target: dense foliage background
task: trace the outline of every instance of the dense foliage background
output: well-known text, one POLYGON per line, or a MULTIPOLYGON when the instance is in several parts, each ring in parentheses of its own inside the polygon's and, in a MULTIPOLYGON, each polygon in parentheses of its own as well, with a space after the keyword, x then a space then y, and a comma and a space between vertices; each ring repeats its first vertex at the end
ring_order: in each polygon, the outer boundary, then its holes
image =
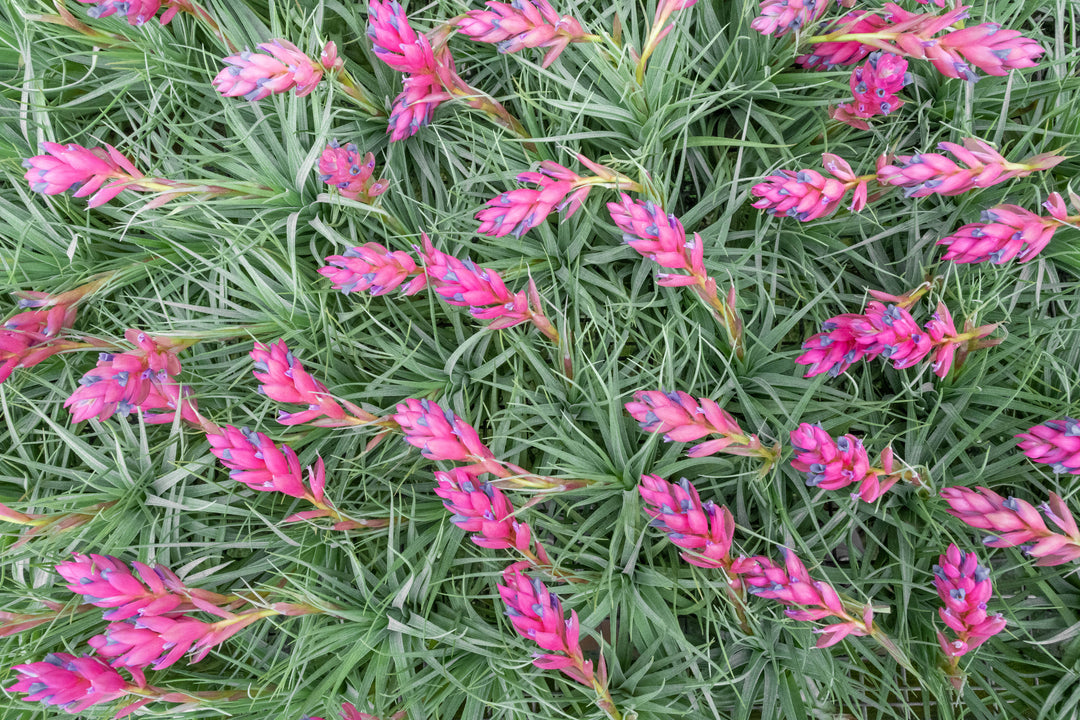
MULTIPOLYGON (((601 718, 589 694, 563 676, 531 667, 532 646, 512 632, 494 588, 506 558, 467 542, 431 491, 433 465, 395 436, 364 453, 371 431, 278 426, 275 404, 255 393, 250 342, 282 339, 338 395, 378 412, 408 397, 434 397, 473 424, 499 457, 539 473, 594 481, 588 487, 541 499, 523 513, 561 566, 588 582, 552 587, 604 644, 618 707, 644 718, 1075 718, 1080 712, 1080 586, 1073 566, 1037 568, 1018 551, 982 549, 978 534, 947 515, 936 491, 950 484, 983 485, 1036 502, 1053 490, 1077 508, 1076 483, 1022 457, 1011 436, 1047 419, 1080 412, 1077 232, 1064 228, 1039 259, 1001 266, 940 263, 936 240, 1000 201, 1035 208, 1080 171, 1075 157, 1039 175, 951 198, 908 199, 894 192, 855 216, 846 211, 810 224, 773 219, 748 206, 749 187, 776 168, 818 167, 821 152, 836 152, 865 174, 882 151, 915 152, 973 135, 997 143, 1008 158, 1080 151, 1075 3, 995 0, 973 7, 972 15, 1025 31, 1049 50, 1037 69, 968 85, 913 61, 908 105, 865 133, 827 120, 826 106, 848 98, 847 71, 810 73, 793 67, 794 40, 766 38, 749 29, 757 3, 703 0, 683 14, 650 63, 643 91, 635 85, 628 49, 614 65, 591 45, 573 45, 545 70, 537 50, 508 55, 461 37, 449 41, 462 77, 502 101, 524 124, 543 157, 571 166, 577 151, 648 184, 667 209, 704 237, 710 274, 735 283, 746 332, 746 361, 732 359, 720 327, 691 293, 655 286, 654 268, 624 244, 603 206, 615 193, 598 188, 568 221, 550 220, 519 239, 478 237, 473 213, 534 163, 521 142, 458 102, 440 108, 433 125, 407 141, 389 144, 384 120, 372 120, 327 82, 303 99, 287 93, 255 103, 223 98, 209 85, 228 49, 188 17, 134 29, 115 17, 89 23, 124 38, 109 46, 33 16, 55 12, 47 2, 0 0, 0 284, 6 290, 66 290, 105 270, 122 269, 122 279, 81 307, 77 330, 116 339, 127 329, 218 335, 183 352, 184 379, 216 422, 250 426, 328 463, 328 494, 354 515, 405 517, 387 530, 347 533, 279 521, 295 509, 288 497, 251 493, 228 478, 198 431, 116 418, 72 426, 62 404, 96 355, 71 353, 16 373, 0 387, 0 502, 51 513, 115 500, 93 523, 13 548, 18 527, 3 526, 2 608, 26 609, 36 597, 75 603, 50 568, 76 550, 159 562, 206 589, 283 585, 287 595, 346 607, 348 620, 316 616, 261 623, 244 631, 196 665, 177 664, 151 682, 194 689, 268 688, 247 699, 194 710, 189 717, 297 718, 306 713, 334 718, 343 699, 386 717, 403 709, 409 718, 601 718), (810 625, 789 620, 775 602, 750 603, 751 637, 740 632, 717 573, 690 567, 647 523, 635 485, 644 471, 674 480, 684 476, 735 513, 740 553, 772 553, 783 542, 855 601, 873 601, 881 625, 912 659, 913 673, 863 637, 816 651, 810 625), (870 449, 887 446, 923 475, 925 487, 899 486, 873 506, 812 488, 784 460, 763 477, 750 460, 724 456, 695 459, 641 431, 622 409, 634 391, 662 387, 716 399, 750 431, 783 442, 800 421, 861 435, 870 449), (558 353, 531 330, 482 331, 468 314, 425 293, 415 297, 340 295, 316 271, 325 256, 371 240, 408 251, 424 230, 445 250, 497 269, 520 286, 531 274, 559 326, 572 332, 573 381, 560 375, 558 353), (917 319, 943 298, 959 320, 1001 324, 1006 338, 942 382, 925 367, 903 371, 864 362, 837 379, 805 378, 793 362, 801 343, 830 315, 860 311, 867 287, 900 294, 934 274, 941 279, 917 319), (30 193, 19 165, 44 140, 116 146, 149 175, 256 182, 276 189, 270 199, 181 200, 152 210, 133 192, 90 212, 83 200, 30 193), (969 682, 956 693, 940 671, 931 567, 950 541, 975 550, 994 568, 995 609, 1008 617, 1007 630, 964 659, 969 682), (372 151, 391 186, 377 204, 408 228, 399 234, 365 208, 328 192, 313 166, 333 137, 372 151)), ((203 3, 230 36, 249 46, 281 36, 313 55, 326 39, 336 40, 351 72, 381 105, 400 91, 400 76, 372 58, 363 2, 210 0, 203 3)), ((7 638, 0 646, 3 668, 61 650, 79 654, 103 622, 91 612, 7 638)), ((654 8, 628 1, 563 4, 594 33, 609 33, 617 13, 627 43, 644 37, 654 8)), ((438 0, 406 7, 415 26, 427 30, 469 6, 438 0)), ((59 711, 2 696, 3 717, 59 717, 59 711)))

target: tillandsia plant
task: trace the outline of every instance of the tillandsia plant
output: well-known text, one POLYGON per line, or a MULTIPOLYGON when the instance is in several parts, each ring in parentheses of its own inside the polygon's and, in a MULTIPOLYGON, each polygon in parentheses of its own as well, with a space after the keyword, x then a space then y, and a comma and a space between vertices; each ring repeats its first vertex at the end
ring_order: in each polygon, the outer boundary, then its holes
POLYGON ((876 173, 857 177, 850 165, 840 157, 827 153, 822 156, 826 171, 834 177, 827 177, 812 169, 795 171, 781 170, 779 175, 771 175, 750 190, 757 199, 752 206, 766 210, 767 214, 792 217, 802 222, 808 222, 832 214, 844 200, 849 191, 855 190, 849 210, 858 212, 865 208, 869 195, 869 182, 876 181, 880 186, 903 188, 905 197, 952 196, 1052 168, 1066 159, 1062 156, 1044 152, 1017 162, 1009 161, 986 142, 975 138, 966 138, 961 146, 950 142, 939 143, 939 148, 952 154, 962 165, 942 154, 924 153, 894 157, 887 153, 878 157, 876 173))
POLYGON ((739 358, 743 357, 744 351, 742 338, 743 326, 735 306, 736 294, 734 283, 725 298, 719 298, 717 283, 708 273, 704 264, 705 241, 696 232, 691 240, 687 240, 683 227, 679 220, 651 201, 632 200, 627 194, 620 194, 620 203, 610 202, 607 206, 615 225, 624 232, 623 241, 636 251, 664 268, 683 271, 678 273, 657 273, 657 284, 668 287, 690 286, 708 307, 727 333, 728 341, 739 358))
POLYGON ((1001 613, 989 614, 987 605, 992 596, 992 587, 989 569, 980 565, 976 553, 962 551, 952 543, 933 568, 934 584, 943 605, 939 610, 940 619, 956 637, 950 641, 943 632, 938 631, 938 641, 947 659, 946 671, 954 681, 959 679, 959 658, 986 642, 989 638, 1005 629, 1006 621, 1001 613))
POLYGON ((56 195, 74 189, 73 197, 89 197, 88 208, 94 208, 112 200, 125 190, 159 193, 156 197, 144 205, 144 209, 160 206, 176 198, 188 195, 211 197, 218 196, 269 197, 277 193, 273 188, 257 184, 220 180, 208 182, 144 176, 127 157, 110 145, 88 148, 72 143, 64 145, 53 142, 43 142, 40 147, 48 153, 24 159, 25 177, 32 191, 50 195, 56 195))
POLYGON ((84 299, 104 287, 114 276, 111 272, 71 290, 56 294, 34 291, 16 292, 20 311, 7 318, 0 329, 0 384, 7 380, 16 368, 29 368, 56 354, 70 350, 87 349, 98 347, 96 343, 82 342, 68 337, 67 331, 71 329, 76 319, 78 306, 84 299))
POLYGON ((592 689, 596 694, 596 704, 612 720, 621 720, 622 716, 616 706, 608 689, 608 675, 603 651, 599 656, 599 666, 595 671, 593 661, 585 659, 580 641, 580 625, 576 611, 572 610, 567 620, 559 600, 537 579, 529 577, 526 572, 527 563, 522 562, 511 565, 505 569, 498 590, 506 606, 506 613, 515 630, 523 637, 534 642, 548 653, 535 653, 533 664, 541 669, 558 670, 577 682, 592 689))
POLYGON ((687 451, 688 457, 694 458, 720 453, 760 458, 763 462, 761 470, 763 474, 769 470, 779 457, 780 447, 778 443, 768 447, 755 435, 746 435, 732 416, 714 401, 707 398, 696 399, 683 391, 638 391, 634 396, 634 401, 625 404, 626 410, 646 432, 661 433, 666 442, 689 442, 716 434, 721 437, 695 445, 687 451))
POLYGON ((1077 196, 1069 184, 1079 171, 1070 17, 1007 3, 768 0, 753 2, 520 0, 313 2, 161 0, 7 0, 0 11, 7 64, 0 201, 0 293, 11 294, 0 318, 0 620, 0 717, 170 716, 347 720, 732 717, 747 718, 1070 717, 1076 637, 1070 609, 1080 548, 1073 477, 1079 476, 1077 196))
POLYGON ((902 479, 916 485, 920 484, 919 474, 912 470, 894 470, 894 457, 891 447, 886 447, 880 454, 880 467, 871 465, 870 457, 859 437, 849 434, 834 438, 818 425, 803 423, 791 433, 790 438, 795 455, 791 463, 793 468, 806 474, 806 485, 827 490, 836 490, 855 483, 859 487, 852 497, 871 503, 879 499, 894 485, 902 479))
MULTIPOLYGON (((1014 259, 1019 263, 1027 263, 1034 259, 1047 247, 1057 230, 1063 226, 1075 226, 1080 224, 1080 214, 1071 217, 1060 193, 1053 192, 1042 206, 1049 212, 1049 216, 1042 216, 1016 205, 1008 204, 998 205, 983 211, 980 222, 967 224, 937 242, 948 249, 941 260, 964 264, 988 261, 1000 265, 1014 259)), ((1080 209, 1080 196, 1069 192, 1073 207, 1080 209)))
POLYGON ((795 360, 797 364, 810 366, 805 375, 810 377, 823 373, 835 378, 860 360, 880 357, 890 361, 895 369, 909 368, 930 358, 933 373, 943 379, 953 368, 961 365, 969 352, 998 344, 1000 340, 986 337, 996 329, 996 325, 972 326, 966 323, 962 332, 958 331, 947 307, 940 302, 930 320, 920 327, 907 308, 917 301, 929 286, 925 286, 902 296, 893 296, 877 291, 869 291, 876 300, 869 301, 865 313, 836 315, 822 323, 820 332, 807 339, 803 344, 804 353, 795 360))
POLYGON ((976 24, 959 29, 957 24, 970 17, 967 11, 971 6, 959 5, 940 15, 908 12, 895 3, 885 3, 882 14, 872 14, 864 10, 856 11, 836 29, 828 33, 806 38, 806 44, 816 45, 811 56, 799 59, 804 66, 850 62, 847 58, 876 49, 901 56, 930 61, 936 69, 946 77, 977 81, 978 77, 971 68, 977 68, 991 75, 1007 75, 1010 70, 1034 67, 1037 60, 1045 51, 1038 43, 1014 30, 1003 30, 999 24, 989 22, 976 24), (852 44, 858 48, 853 52, 844 46, 852 44))

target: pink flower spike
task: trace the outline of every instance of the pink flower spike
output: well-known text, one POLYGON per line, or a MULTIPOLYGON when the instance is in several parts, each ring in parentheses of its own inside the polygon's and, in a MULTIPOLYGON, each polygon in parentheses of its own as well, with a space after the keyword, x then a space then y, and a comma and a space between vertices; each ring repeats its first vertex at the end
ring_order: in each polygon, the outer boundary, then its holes
POLYGON ((847 636, 866 636, 876 633, 872 623, 873 613, 870 606, 865 606, 858 617, 850 614, 834 588, 827 583, 813 580, 800 559, 790 550, 784 547, 785 567, 780 567, 766 557, 740 558, 733 562, 732 570, 747 584, 750 593, 759 597, 776 600, 789 606, 784 612, 791 618, 800 621, 816 621, 831 617, 839 618, 842 622, 838 625, 832 625, 825 629, 817 647, 827 647, 847 636))
POLYGON ((1069 417, 1058 420, 1050 420, 1030 428, 1027 432, 1016 435, 1021 441, 1018 446, 1028 458, 1035 462, 1050 465, 1053 472, 1059 474, 1066 473, 1076 475, 1080 474, 1080 421, 1069 417))
POLYGON ((387 132, 391 134, 391 142, 399 141, 415 135, 420 128, 430 124, 435 110, 439 105, 452 97, 443 87, 441 80, 435 74, 418 74, 408 76, 403 80, 404 89, 393 101, 387 132))
MULTIPOLYGON (((226 638, 215 639, 216 624, 206 622, 184 615, 141 618, 133 621, 111 623, 103 635, 96 636, 88 642, 99 654, 112 659, 111 666, 132 669, 152 668, 157 671, 169 667, 194 650, 200 653, 203 648, 207 651, 226 638)), ((190 662, 197 662, 200 658, 197 654, 190 662)))
MULTIPOLYGON (((162 392, 162 387, 173 382, 181 369, 176 352, 187 344, 166 338, 154 337, 133 328, 125 332, 125 338, 137 347, 133 350, 122 353, 100 353, 96 368, 86 373, 79 381, 80 386, 64 403, 72 411, 72 422, 77 423, 92 417, 103 421, 118 413, 123 417, 142 407, 153 391, 162 392)), ((155 399, 152 410, 161 408, 155 399)))
POLYGON ((212 83, 216 90, 226 97, 241 97, 254 102, 275 94, 280 94, 295 89, 297 97, 303 97, 310 93, 321 80, 324 72, 323 66, 309 58, 293 44, 282 38, 258 45, 266 54, 247 51, 225 58, 226 68, 220 71, 212 83))
MULTIPOLYGON (((730 570, 732 563, 730 552, 735 525, 731 512, 724 506, 719 506, 711 501, 703 504, 695 487, 684 477, 678 484, 672 484, 655 475, 643 475, 638 489, 645 502, 644 511, 653 519, 649 524, 664 533, 672 543, 685 550, 680 556, 687 562, 698 567, 730 570)), ((736 589, 741 586, 738 581, 732 581, 732 587, 736 589)))
MULTIPOLYGON (((107 621, 121 620, 136 616, 150 616, 192 608, 189 598, 192 593, 174 573, 159 564, 152 569, 141 563, 131 563, 137 575, 125 564, 115 557, 99 555, 83 555, 76 552, 71 560, 60 563, 56 566, 57 573, 67 582, 67 590, 84 597, 85 601, 98 607, 112 609, 102 615, 107 621)), ((210 597, 217 599, 221 597, 211 593, 210 597)))
POLYGON ((860 489, 852 496, 871 503, 878 499, 899 480, 899 474, 892 474, 892 455, 882 456, 882 467, 872 467, 868 454, 860 439, 850 434, 834 439, 819 426, 803 423, 789 435, 795 456, 791 463, 794 469, 807 474, 807 486, 830 490, 838 489, 857 483, 860 489))
POLYGON ((955 544, 950 544, 945 554, 940 556, 938 565, 933 568, 935 589, 945 606, 938 609, 942 622, 956 634, 956 640, 950 641, 939 631, 938 636, 941 647, 947 657, 952 658, 959 657, 976 648, 1005 627, 1006 621, 1000 613, 990 615, 987 611, 987 601, 991 598, 992 592, 989 569, 978 565, 978 557, 973 553, 962 553, 955 544))
POLYGON ((50 195, 56 195, 77 187, 73 197, 90 197, 88 207, 95 207, 114 197, 142 176, 129 161, 111 146, 87 148, 74 144, 62 145, 51 142, 42 142, 41 147, 49 154, 35 156, 24 160, 22 164, 27 170, 24 176, 32 191, 50 195))
POLYGON ((831 377, 836 377, 843 373, 866 355, 866 347, 858 344, 854 323, 863 316, 851 313, 833 317, 822 323, 820 332, 810 337, 803 343, 802 348, 807 351, 796 359, 795 363, 810 366, 803 377, 811 377, 825 372, 831 377))
POLYGON ((481 222, 477 232, 494 237, 500 237, 511 234, 520 238, 531 228, 539 226, 553 210, 564 205, 573 204, 568 218, 588 193, 590 186, 583 186, 584 193, 567 199, 575 185, 571 181, 555 179, 544 171, 533 173, 523 173, 518 179, 528 176, 527 181, 540 184, 541 190, 523 188, 505 192, 486 203, 487 207, 477 212, 475 218, 481 222))
POLYGON ((87 656, 79 657, 66 653, 51 653, 41 662, 17 665, 12 668, 19 676, 17 682, 4 690, 8 692, 28 693, 23 700, 29 702, 40 701, 46 705, 59 707, 68 713, 78 713, 92 706, 111 702, 130 693, 136 687, 127 683, 117 671, 100 658, 87 656))
POLYGON ((780 37, 809 25, 818 19, 828 7, 826 0, 760 0, 760 15, 751 22, 751 28, 764 35, 780 37))
MULTIPOLYGON (((169 0, 139 0, 78 0, 79 3, 94 5, 86 10, 89 17, 97 19, 108 17, 117 13, 123 14, 130 25, 138 27, 153 19, 162 6, 171 4, 169 0)), ((174 6, 160 18, 161 25, 166 25, 179 8, 174 6)))
POLYGON ((425 35, 417 33, 411 26, 400 4, 394 0, 370 0, 367 35, 372 40, 374 53, 381 60, 395 70, 404 73, 421 74, 433 74, 436 70, 437 64, 430 43, 425 35))
POLYGON ((426 286, 428 281, 426 272, 420 268, 409 254, 401 251, 391 251, 377 243, 369 242, 362 246, 350 248, 341 255, 333 255, 325 258, 327 265, 317 271, 332 281, 334 289, 346 294, 366 291, 373 295, 384 295, 402 286, 402 294, 406 296, 416 294, 426 286))
POLYGON ((697 399, 681 391, 667 392, 657 390, 636 392, 633 401, 625 405, 627 412, 638 421, 643 431, 663 433, 665 441, 684 442, 694 441, 713 434, 722 436, 694 446, 688 452, 689 457, 702 457, 720 452, 749 457, 761 457, 768 463, 774 462, 780 447, 766 448, 756 435, 746 435, 732 416, 720 407, 715 401, 705 398, 697 399))
POLYGON ((564 212, 569 219, 581 205, 593 187, 601 186, 640 192, 641 186, 629 178, 594 162, 579 154, 576 159, 596 174, 588 177, 580 176, 569 169, 552 161, 542 161, 537 170, 518 174, 517 181, 538 184, 539 190, 523 188, 505 192, 487 202, 486 207, 477 212, 476 219, 481 220, 478 233, 499 237, 511 234, 521 238, 529 229, 540 225, 552 211, 564 212))
POLYGON ((526 322, 532 322, 552 343, 559 344, 558 330, 544 314, 539 295, 531 278, 527 291, 523 290, 513 293, 507 288, 501 276, 494 270, 479 267, 469 259, 461 260, 436 249, 426 234, 422 234, 423 248, 416 248, 420 254, 428 282, 442 299, 452 305, 469 307, 469 312, 474 318, 492 321, 486 326, 490 329, 504 329, 526 322))
POLYGON ((1061 535, 1048 529, 1037 509, 1028 502, 1012 497, 1006 498, 984 487, 977 487, 973 490, 963 487, 949 487, 940 493, 950 507, 948 512, 970 526, 995 533, 983 538, 984 544, 990 547, 1011 547, 1023 545, 1027 555, 1038 558, 1036 565, 1045 566, 1058 565, 1080 559, 1080 532, 1073 532, 1075 525, 1071 514, 1058 496, 1051 496, 1051 503, 1041 506, 1049 518, 1069 535, 1061 535))
POLYGON ((79 345, 62 340, 62 334, 74 324, 77 313, 76 305, 87 295, 102 284, 100 280, 57 295, 39 292, 20 292, 19 308, 38 308, 20 312, 9 318, 0 327, 0 383, 4 382, 16 368, 34 366, 54 354, 79 345))
POLYGON ((361 158, 357 146, 351 142, 343 146, 336 140, 331 140, 325 148, 319 162, 320 180, 337 188, 343 197, 368 204, 385 191, 388 185, 387 180, 372 180, 375 167, 375 160, 373 154, 369 152, 361 158))
POLYGON ((457 21, 458 31, 476 41, 495 44, 500 53, 514 53, 526 48, 550 48, 543 58, 542 67, 548 67, 571 42, 586 42, 591 38, 576 19, 570 16, 560 16, 547 0, 515 0, 509 5, 493 0, 485 2, 489 10, 470 10, 457 21))
POLYGON ((511 294, 498 272, 479 267, 469 259, 461 260, 437 250, 425 234, 421 257, 428 280, 439 296, 449 304, 471 308, 469 313, 480 319, 502 319, 498 328, 509 327, 529 320, 530 311, 525 293, 511 294))
POLYGON ((1003 29, 997 23, 982 23, 959 30, 950 31, 939 39, 940 47, 943 51, 953 50, 965 59, 968 63, 991 75, 1000 76, 1007 76, 1010 70, 1027 68, 1037 66, 1036 60, 1046 51, 1035 41, 1022 36, 1019 31, 1008 29, 1003 29))
POLYGON ((256 341, 250 355, 254 364, 254 376, 260 383, 259 392, 278 402, 307 405, 307 410, 294 413, 280 412, 278 422, 284 425, 304 424, 325 417, 325 421, 318 420, 317 425, 334 426, 352 424, 346 416, 346 412, 330 393, 326 386, 306 372, 302 364, 292 353, 282 339, 268 346, 256 341))
POLYGON ((949 248, 942 259, 962 264, 989 261, 999 265, 1016 258, 1021 264, 1031 261, 1048 245, 1056 230, 1063 224, 1076 220, 1066 215, 1064 204, 1059 194, 1053 193, 1047 203, 1058 214, 1047 218, 1015 205, 999 205, 984 211, 980 222, 964 225, 951 235, 937 242, 949 248))
MULTIPOLYGON (((315 488, 309 489, 304 483, 301 467, 295 451, 287 445, 276 446, 265 434, 253 432, 245 428, 238 429, 228 424, 216 433, 208 433, 206 437, 210 444, 212 454, 220 460, 224 466, 230 470, 230 478, 246 485, 253 490, 277 492, 293 497, 306 499, 312 502, 319 502, 322 498, 316 497, 315 488)), ((321 485, 317 492, 321 496, 321 485)), ((317 467, 321 468, 321 460, 317 467)))
POLYGON ((834 118, 860 129, 869 129, 865 119, 881 115, 887 115, 901 107, 905 102, 896 96, 904 86, 912 81, 911 75, 907 72, 908 61, 895 55, 876 52, 870 55, 864 66, 853 69, 850 79, 850 87, 855 99, 851 102, 841 104, 833 113, 834 118))
POLYGON ((627 194, 621 193, 619 202, 611 202, 607 204, 612 219, 623 233, 624 242, 645 257, 666 268, 688 270, 700 275, 706 275, 703 263, 695 262, 681 222, 674 215, 667 213, 652 201, 632 200, 627 194))
POLYGON ((947 142, 940 143, 939 147, 956 157, 964 167, 943 155, 926 153, 908 156, 899 156, 894 159, 883 156, 878 169, 877 178, 880 183, 904 188, 905 197, 924 197, 935 194, 948 196, 957 195, 975 188, 985 188, 1016 177, 1026 177, 1034 172, 1051 168, 1063 161, 1065 157, 1050 155, 1036 155, 1018 163, 1010 162, 988 144, 975 138, 966 138, 962 146, 947 142))
MULTIPOLYGON (((750 193, 758 199, 753 202, 752 206, 766 211, 768 215, 793 217, 802 222, 806 222, 830 215, 838 208, 850 190, 857 189, 862 193, 868 177, 855 177, 847 163, 840 165, 837 156, 826 154, 823 158, 827 171, 833 173, 834 169, 840 174, 833 177, 827 177, 812 169, 796 171, 782 170, 776 175, 767 176, 764 181, 753 186, 750 193)), ((861 203, 857 201, 851 206, 855 209, 861 209, 861 203)))
POLYGON ((913 366, 925 359, 932 350, 932 341, 930 336, 922 331, 909 312, 901 306, 891 304, 885 305, 877 301, 870 301, 862 318, 853 322, 853 331, 857 338, 856 343, 866 347, 866 356, 871 357, 881 356, 891 361, 895 369, 902 369, 913 366))
POLYGON ((406 442, 420 449, 423 456, 431 460, 466 461, 474 464, 462 469, 475 476, 487 472, 499 475, 506 474, 489 448, 481 442, 476 430, 451 411, 444 409, 433 401, 409 398, 397 406, 394 418, 404 432, 406 442))
MULTIPOLYGON (((811 53, 796 58, 796 63, 806 69, 831 69, 840 66, 858 63, 873 52, 875 48, 857 40, 848 41, 829 41, 813 44, 811 53)), ((880 32, 888 23, 882 15, 862 10, 856 10, 847 14, 838 21, 835 26, 828 28, 834 33, 842 33, 846 35, 860 35, 880 32)))
POLYGON ((434 493, 444 500, 444 506, 452 514, 451 521, 463 530, 473 533, 472 539, 475 544, 490 549, 515 549, 527 558, 533 566, 551 564, 544 547, 537 541, 534 553, 532 532, 528 524, 515 519, 513 506, 503 493, 489 482, 480 482, 465 469, 457 468, 449 472, 435 471, 437 485, 434 493))
POLYGON ((548 653, 537 654, 533 664, 543 669, 558 669, 576 681, 588 687, 597 688, 592 662, 584 660, 579 639, 579 626, 576 614, 572 610, 570 620, 566 620, 560 601, 540 581, 525 574, 527 563, 518 562, 505 569, 497 589, 507 608, 506 613, 519 635, 534 642, 548 653))

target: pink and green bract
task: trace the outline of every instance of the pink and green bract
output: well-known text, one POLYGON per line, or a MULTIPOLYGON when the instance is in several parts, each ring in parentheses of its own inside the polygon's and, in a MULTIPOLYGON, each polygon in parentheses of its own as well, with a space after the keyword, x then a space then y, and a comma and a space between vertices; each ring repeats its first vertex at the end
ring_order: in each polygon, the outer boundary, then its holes
POLYGON ((987 612, 987 603, 993 595, 989 569, 978 564, 978 557, 973 553, 962 552, 955 544, 951 544, 933 568, 935 587, 944 606, 939 609, 939 615, 947 627, 955 633, 957 639, 949 640, 941 631, 937 633, 940 646, 947 657, 954 658, 968 653, 1005 628, 1006 622, 1001 613, 991 614, 987 612))

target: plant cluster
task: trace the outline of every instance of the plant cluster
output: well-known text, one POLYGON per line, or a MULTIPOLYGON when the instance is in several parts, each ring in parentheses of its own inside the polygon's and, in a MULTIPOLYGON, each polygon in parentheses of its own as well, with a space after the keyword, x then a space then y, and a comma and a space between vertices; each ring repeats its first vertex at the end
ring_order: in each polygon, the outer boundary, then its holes
MULTIPOLYGON (((25 468, 21 497, 0 504, 12 554, 0 572, 26 587, 0 621, 13 657, 9 694, 63 713, 278 713, 285 718, 330 707, 345 720, 424 717, 882 717, 998 717, 1056 703, 1073 671, 1052 665, 1039 647, 1069 642, 1080 538, 1064 479, 1080 473, 1080 423, 1072 396, 1077 354, 1058 347, 1077 327, 1066 309, 1024 324, 1015 308, 1031 284, 1037 300, 1080 199, 1066 184, 1068 129, 1014 132, 1006 91, 995 140, 984 106, 935 145, 920 118, 937 93, 991 94, 1038 77, 1049 53, 1038 24, 1023 32, 935 0, 940 12, 852 2, 837 12, 822 0, 761 0, 756 15, 695 0, 657 0, 654 7, 555 7, 546 0, 487 1, 485 9, 321 2, 310 12, 175 0, 81 0, 91 25, 58 0, 49 12, 19 14, 26 31, 104 59, 102 72, 120 72, 133 57, 145 63, 145 82, 76 125, 62 112, 94 98, 43 91, 3 102, 24 119, 20 148, 37 133, 41 154, 23 153, 19 198, 0 211, 25 222, 0 257, 19 302, 0 330, 0 394, 12 449, 0 463, 25 468), (137 123, 176 98, 197 98, 197 129, 137 123), (795 145, 822 154, 821 168, 779 169, 765 151, 795 145), (743 83, 693 68, 703 62, 776 64, 743 83), (935 213, 930 237, 875 243, 923 212, 935 213), (47 231, 59 218, 94 239, 61 252, 47 231), (1049 187, 1044 217, 1003 197, 1049 187), (1010 683, 1033 669, 1058 687, 1026 695, 1010 683), (777 124, 797 95, 812 131, 777 124), (987 487, 1013 474, 1040 478, 1007 496, 987 487), (822 112, 837 67, 852 96, 822 112), (1003 436, 985 456, 992 484, 977 466, 981 433, 1003 436), (981 221, 942 233, 971 204, 984 209, 981 221), (51 476, 104 491, 53 493, 51 476), (922 245, 947 248, 941 259, 922 258, 922 245), (873 172, 857 175, 858 157, 875 158, 873 172), (799 624, 814 623, 811 649, 799 624)), ((1047 292, 1066 306, 1079 264, 1063 264, 1047 292)))

